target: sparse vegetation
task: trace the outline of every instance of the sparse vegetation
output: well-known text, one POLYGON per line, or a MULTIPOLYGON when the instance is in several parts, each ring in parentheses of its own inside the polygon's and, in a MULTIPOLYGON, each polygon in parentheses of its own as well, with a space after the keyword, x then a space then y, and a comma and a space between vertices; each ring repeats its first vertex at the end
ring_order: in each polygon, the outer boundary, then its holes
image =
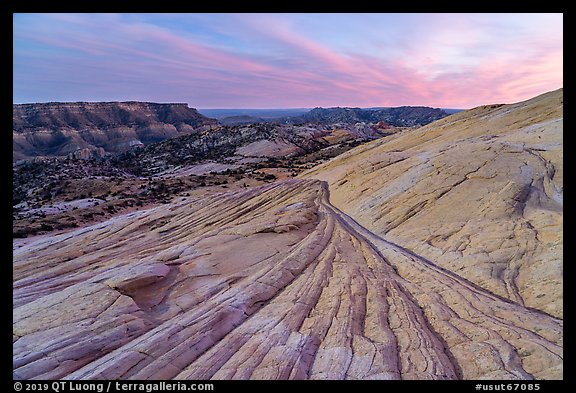
POLYGON ((67 229, 99 220, 105 219, 133 208, 139 209, 151 205, 168 203, 178 196, 189 195, 191 190, 229 189, 244 188, 273 182, 279 179, 293 177, 366 141, 366 139, 350 139, 332 145, 322 138, 314 139, 300 135, 294 127, 285 128, 272 124, 257 124, 249 126, 223 127, 204 133, 191 134, 166 140, 104 159, 52 158, 32 161, 13 167, 13 237, 25 237, 57 230, 67 229), (232 158, 238 146, 264 139, 270 140, 282 136, 303 150, 304 154, 282 157, 263 157, 238 165, 238 158, 232 158), (231 167, 198 175, 187 174, 170 177, 160 175, 166 171, 201 163, 207 160, 231 167), (94 201, 79 204, 79 200, 90 201, 94 201))

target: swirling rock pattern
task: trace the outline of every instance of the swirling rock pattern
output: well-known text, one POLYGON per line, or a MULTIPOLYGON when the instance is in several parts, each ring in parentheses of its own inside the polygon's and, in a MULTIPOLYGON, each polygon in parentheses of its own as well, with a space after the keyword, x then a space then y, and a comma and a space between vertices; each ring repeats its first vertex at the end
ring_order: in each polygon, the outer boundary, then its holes
POLYGON ((316 180, 293 180, 264 187, 130 214, 94 226, 27 244, 15 250, 14 279, 14 374, 16 378, 195 379, 291 379, 357 379, 556 378, 562 375, 562 321, 496 296, 414 254, 375 235, 329 204, 327 184, 316 180))
POLYGON ((520 304, 539 309, 560 318, 563 314, 562 288, 563 162, 563 93, 561 89, 517 104, 484 106, 450 116, 417 130, 398 134, 367 144, 313 169, 308 176, 328 181, 332 195, 332 202, 375 233, 399 244, 490 291, 520 304))
MULTIPOLYGON (((409 202, 420 195, 406 184, 419 185, 419 181, 400 183, 377 172, 386 184, 377 190, 376 176, 363 181, 375 188, 372 210, 356 208, 371 201, 352 192, 346 200, 345 183, 359 184, 366 175, 349 154, 308 175, 327 179, 294 179, 198 199, 189 198, 147 210, 134 212, 63 234, 15 242, 13 264, 13 374, 16 379, 535 379, 563 379, 563 322, 558 308, 543 306, 560 303, 550 295, 541 308, 531 304, 528 287, 516 284, 517 292, 498 291, 481 279, 483 271, 479 262, 464 274, 425 247, 417 248, 419 228, 430 224, 430 219, 419 221, 425 209, 402 221, 394 207, 386 202, 399 186, 409 202), (369 213, 377 214, 382 208, 386 211, 369 225, 369 213), (409 222, 414 230, 394 233, 393 228, 409 228, 409 222), (357 175, 338 178, 349 169, 357 175)), ((506 169, 489 164, 505 158, 506 153, 485 158, 487 169, 466 170, 465 183, 482 174, 482 179, 520 176, 535 189, 521 203, 534 209, 516 213, 512 221, 502 218, 496 223, 514 234, 519 245, 523 222, 537 228, 538 217, 547 217, 537 206, 549 206, 556 216, 562 212, 550 205, 547 190, 559 192, 559 163, 550 158, 556 174, 537 182, 527 180, 538 171, 506 169)), ((415 155, 387 150, 380 155, 367 153, 386 149, 380 140, 356 152, 361 161, 371 157, 383 160, 370 164, 387 168, 400 160, 410 162, 415 155)), ((537 255, 538 244, 556 239, 559 228, 552 220, 550 225, 532 240, 530 255, 537 255)), ((460 206, 455 198, 445 222, 459 214, 466 218, 487 201, 460 206)), ((463 184, 442 170, 426 184, 448 177, 453 191, 463 184)), ((439 247, 456 240, 429 241, 430 247, 439 247)), ((430 197, 429 206, 441 204, 442 197, 430 197)), ((527 266, 510 259, 520 274, 527 266)), ((541 163, 543 168, 550 168, 536 156, 528 165, 541 163)), ((427 172, 414 165, 406 173, 427 172)), ((476 111, 493 114, 496 109, 484 108, 476 111)), ((473 239, 466 245, 475 250, 478 243, 473 239)), ((470 152, 466 165, 475 168, 470 152)), ((398 144, 406 137, 400 136, 390 142, 398 144)), ((496 197, 487 206, 500 206, 496 197)), ((445 131, 425 138, 441 138, 445 131)), ((503 186, 498 195, 509 196, 503 186)), ((559 281, 552 271, 549 281, 559 281)))

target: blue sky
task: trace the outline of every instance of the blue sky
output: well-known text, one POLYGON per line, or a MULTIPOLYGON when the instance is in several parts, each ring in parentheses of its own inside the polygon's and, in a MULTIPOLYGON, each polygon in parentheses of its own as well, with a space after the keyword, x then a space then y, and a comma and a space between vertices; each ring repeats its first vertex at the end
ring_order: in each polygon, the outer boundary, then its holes
POLYGON ((196 108, 251 108, 426 105, 436 107, 466 108, 491 103, 507 103, 520 101, 563 86, 563 14, 14 14, 14 72, 13 99, 15 103, 57 101, 103 101, 134 100, 160 102, 185 102, 196 108))

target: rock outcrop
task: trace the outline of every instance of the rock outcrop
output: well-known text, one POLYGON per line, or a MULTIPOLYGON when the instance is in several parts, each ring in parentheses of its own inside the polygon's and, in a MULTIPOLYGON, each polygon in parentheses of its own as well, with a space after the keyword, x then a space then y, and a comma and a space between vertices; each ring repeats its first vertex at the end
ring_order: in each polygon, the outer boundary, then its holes
POLYGON ((332 194, 332 202, 375 233, 397 243, 490 291, 520 304, 541 310, 558 317, 563 315, 562 289, 563 155, 563 93, 561 89, 517 104, 484 106, 458 113, 416 130, 410 130, 358 147, 311 171, 309 176, 328 181, 332 194))
POLYGON ((86 148, 94 150, 100 147, 107 152, 120 152, 135 146, 161 140, 178 135, 190 133, 217 124, 216 120, 207 118, 185 104, 164 104, 141 102, 76 102, 72 103, 42 103, 13 105, 13 149, 14 161, 39 156, 64 156, 86 148))
POLYGON ((404 131, 356 148, 310 171, 306 176, 239 190, 185 198, 57 235, 13 241, 13 375, 15 379, 461 379, 563 379, 562 258, 562 90, 523 103, 482 107, 453 115, 421 129, 404 131))
POLYGON ((14 251, 14 377, 28 379, 379 379, 503 379, 562 378, 562 321, 543 313, 503 299, 401 247, 373 234, 330 204, 326 182, 294 179, 262 187, 135 212, 100 224, 16 247, 14 251))

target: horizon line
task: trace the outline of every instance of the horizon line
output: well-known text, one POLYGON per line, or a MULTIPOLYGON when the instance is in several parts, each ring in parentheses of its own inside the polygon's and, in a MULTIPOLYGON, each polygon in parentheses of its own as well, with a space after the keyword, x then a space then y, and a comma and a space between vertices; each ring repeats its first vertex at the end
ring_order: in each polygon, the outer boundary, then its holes
POLYGON ((154 104, 177 105, 187 105, 189 108, 199 110, 305 110, 309 110, 319 108, 329 109, 334 108, 369 109, 374 108, 388 108, 411 107, 426 107, 436 109, 455 109, 464 110, 471 109, 473 108, 460 108, 452 106, 447 107, 424 105, 407 105, 385 106, 345 106, 341 105, 333 106, 322 106, 300 107, 272 107, 268 108, 260 107, 207 107, 195 106, 187 102, 165 102, 141 100, 101 100, 97 101, 91 100, 78 100, 74 101, 47 101, 25 102, 13 102, 13 105, 53 104, 89 103, 143 103, 154 104))

